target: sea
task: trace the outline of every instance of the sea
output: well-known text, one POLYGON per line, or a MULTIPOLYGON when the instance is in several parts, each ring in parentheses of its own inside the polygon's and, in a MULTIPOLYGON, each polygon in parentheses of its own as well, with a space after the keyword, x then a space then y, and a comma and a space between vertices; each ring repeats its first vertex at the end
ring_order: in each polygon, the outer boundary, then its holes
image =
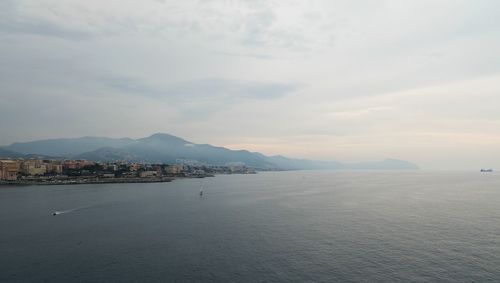
POLYGON ((218 175, 212 178, 196 179, 181 179, 168 183, 35 186, 0 186, 0 282, 351 282, 500 282, 500 174, 473 172, 378 171, 290 171, 286 172, 263 172, 253 175, 218 175))

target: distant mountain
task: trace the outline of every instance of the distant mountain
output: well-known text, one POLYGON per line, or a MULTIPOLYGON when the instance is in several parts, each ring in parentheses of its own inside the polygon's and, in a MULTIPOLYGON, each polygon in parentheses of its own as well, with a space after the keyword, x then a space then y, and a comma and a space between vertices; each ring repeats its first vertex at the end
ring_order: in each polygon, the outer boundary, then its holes
POLYGON ((40 154, 35 154, 29 153, 31 154, 25 154, 8 150, 1 148, 0 149, 0 159, 7 158, 12 159, 19 158, 23 158, 27 159, 31 158, 44 159, 56 159, 60 157, 58 156, 51 156, 40 154))
MULTIPOLYGON (((213 146, 206 144, 195 144, 180 138, 166 134, 155 134, 145 138, 139 139, 132 143, 120 147, 122 158, 112 159, 129 159, 124 157, 133 157, 133 160, 155 163, 173 163, 180 159, 193 160, 203 163, 218 165, 223 165, 234 162, 240 162, 252 167, 265 168, 276 168, 275 164, 267 160, 266 157, 244 150, 230 150, 226 148, 213 146)), ((82 158, 86 157, 91 160, 111 160, 103 157, 102 153, 109 152, 109 148, 101 148, 94 151, 81 154, 76 157, 82 158)))
POLYGON ((0 149, 0 158, 17 158, 22 157, 25 155, 23 154, 9 150, 1 148, 0 149))
MULTIPOLYGON (((31 154, 49 156, 56 156, 64 158, 83 159, 98 161, 114 161, 118 160, 137 161, 152 163, 174 163, 181 159, 195 161, 202 163, 216 165, 225 165, 233 163, 242 163, 248 166, 263 169, 281 169, 286 170, 309 169, 375 169, 379 170, 390 169, 417 169, 416 165, 408 162, 394 159, 388 159, 383 161, 351 164, 345 164, 334 161, 318 161, 302 159, 294 159, 281 156, 266 156, 260 153, 250 152, 246 150, 232 150, 222 147, 218 147, 207 144, 196 144, 170 134, 157 133, 148 137, 137 139, 123 138, 119 139, 96 137, 87 137, 68 139, 54 139, 17 143, 1 148, 8 155, 18 154, 22 155, 31 154)), ((0 156, 3 156, 1 150, 0 156)))
POLYGON ((295 159, 289 158, 282 156, 278 155, 276 156, 267 157, 269 161, 270 161, 278 167, 285 169, 292 170, 309 169, 307 170, 316 169, 344 169, 344 165, 342 163, 335 161, 318 161, 303 159, 295 159))
POLYGON ((80 159, 98 161, 114 161, 118 160, 131 161, 140 161, 141 159, 138 155, 134 155, 127 151, 122 149, 110 147, 104 147, 96 150, 80 154, 72 157, 74 159, 80 159))
POLYGON ((88 151, 92 151, 104 147, 121 147, 136 142, 132 139, 126 138, 118 139, 98 137, 82 137, 80 138, 71 138, 51 139, 19 143, 15 143, 2 148, 4 149, 25 154, 29 154, 31 153, 50 156, 71 157, 88 151))

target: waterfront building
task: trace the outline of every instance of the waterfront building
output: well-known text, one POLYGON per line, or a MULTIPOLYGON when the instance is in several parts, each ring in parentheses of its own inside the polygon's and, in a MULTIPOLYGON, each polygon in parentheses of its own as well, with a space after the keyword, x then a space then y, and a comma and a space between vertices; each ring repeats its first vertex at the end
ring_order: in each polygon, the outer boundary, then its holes
POLYGON ((232 165, 230 166, 229 167, 229 168, 232 174, 233 173, 244 173, 248 170, 246 166, 244 165, 232 165))
POLYGON ((48 161, 46 161, 45 164, 47 172, 48 173, 58 174, 59 175, 63 173, 63 166, 61 162, 60 161, 50 160, 48 161))
POLYGON ((63 168, 64 170, 77 169, 77 165, 78 165, 76 161, 72 160, 65 160, 63 163, 63 168))
POLYGON ((177 164, 175 165, 170 165, 166 168, 166 172, 169 174, 178 174, 182 173, 183 169, 183 166, 181 165, 177 165, 177 164))
POLYGON ((136 172, 140 169, 143 168, 143 165, 139 163, 132 163, 131 165, 130 163, 129 170, 132 172, 136 172))
POLYGON ((95 165, 95 162, 84 160, 65 160, 62 165, 63 165, 63 170, 71 170, 69 169, 78 170, 83 168, 86 166, 90 166, 95 165))
POLYGON ((114 172, 118 170, 118 165, 115 163, 111 163, 107 162, 109 163, 96 163, 99 164, 102 168, 103 170, 108 171, 112 171, 114 172))
POLYGON ((158 172, 156 171, 143 171, 139 173, 139 177, 143 178, 147 178, 156 177, 158 176, 158 172))
POLYGON ((34 176, 39 176, 43 175, 47 173, 47 168, 46 164, 43 163, 42 160, 36 159, 30 159, 22 162, 21 166, 23 175, 34 176))
POLYGON ((19 173, 20 175, 21 162, 16 160, 0 160, 0 180, 5 180, 12 181, 17 180, 19 173))

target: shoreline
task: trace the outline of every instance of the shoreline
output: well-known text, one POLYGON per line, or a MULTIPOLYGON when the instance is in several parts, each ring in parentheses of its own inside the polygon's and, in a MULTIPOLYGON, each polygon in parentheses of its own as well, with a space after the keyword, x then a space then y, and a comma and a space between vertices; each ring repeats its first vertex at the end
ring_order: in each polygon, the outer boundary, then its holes
POLYGON ((17 180, 0 180, 0 188, 3 186, 34 186, 57 185, 75 185, 98 184, 116 184, 139 183, 156 183, 171 182, 178 179, 197 179, 201 178, 214 177, 217 175, 250 175, 257 174, 257 172, 253 171, 252 172, 240 173, 232 173, 210 174, 198 175, 176 176, 152 177, 148 177, 142 178, 138 177, 126 178, 114 178, 92 177, 82 178, 84 177, 76 178, 64 178, 59 177, 47 178, 37 178, 17 180))
POLYGON ((59 179, 53 180, 27 180, 5 181, 0 181, 0 186, 28 186, 33 185, 37 186, 50 185, 74 185, 97 184, 136 183, 153 183, 170 182, 176 179, 175 177, 162 177, 158 178, 100 178, 78 179, 67 179, 63 180, 59 179))

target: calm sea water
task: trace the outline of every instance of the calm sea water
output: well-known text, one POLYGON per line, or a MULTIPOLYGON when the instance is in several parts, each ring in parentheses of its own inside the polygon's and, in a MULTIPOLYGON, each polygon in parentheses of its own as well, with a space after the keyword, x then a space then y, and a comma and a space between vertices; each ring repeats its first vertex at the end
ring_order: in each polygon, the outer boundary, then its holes
POLYGON ((171 183, 12 187, 0 187, 0 282, 364 282, 500 282, 500 174, 488 174, 455 172, 277 172, 252 175, 233 175, 204 179, 177 180, 171 183), (198 195, 202 181, 205 188, 203 198, 198 195), (51 216, 52 211, 62 211, 61 215, 51 216))

